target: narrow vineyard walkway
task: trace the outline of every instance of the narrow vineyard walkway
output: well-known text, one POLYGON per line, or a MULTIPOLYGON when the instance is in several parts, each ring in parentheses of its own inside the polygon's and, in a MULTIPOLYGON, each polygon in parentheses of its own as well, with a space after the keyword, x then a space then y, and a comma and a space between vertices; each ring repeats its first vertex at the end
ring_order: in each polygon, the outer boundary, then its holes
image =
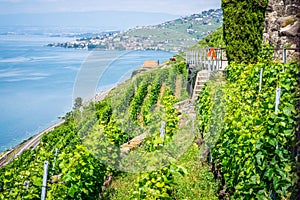
MULTIPOLYGON (((174 178, 176 183, 172 188, 173 191, 171 199, 177 199, 200 200, 204 199, 217 200, 218 198, 218 192, 219 182, 214 179, 214 175, 210 170, 209 165, 204 166, 201 160, 202 150, 195 142, 191 142, 189 146, 183 154, 175 161, 176 165, 179 165, 186 169, 187 174, 183 176, 176 174, 174 178)), ((131 173, 127 173, 120 176, 114 177, 111 184, 103 194, 104 199, 118 200, 129 199, 131 198, 138 184, 138 174, 131 173)), ((188 126, 190 131, 195 131, 197 130, 191 126, 191 121, 196 120, 195 102, 191 98, 183 101, 179 102, 174 105, 177 110, 180 119, 179 124, 179 130, 184 129, 188 126)), ((121 152, 126 153, 141 145, 147 134, 144 133, 134 138, 121 146, 121 152)), ((177 135, 184 138, 185 134, 180 135, 180 131, 177 135)), ((193 124, 194 127, 198 124, 193 124)), ((174 140, 177 140, 176 135, 174 140)), ((193 141, 193 137, 191 141, 193 141)))
MULTIPOLYGON (((174 106, 178 111, 180 116, 179 127, 179 131, 182 127, 187 126, 187 123, 195 119, 196 117, 196 113, 194 109, 194 102, 190 99, 176 103, 174 106)), ((146 137, 147 136, 146 133, 144 133, 140 135, 135 137, 128 142, 127 142, 122 145, 121 146, 121 150, 120 148, 121 153, 128 153, 135 148, 141 145, 143 141, 146 137)))

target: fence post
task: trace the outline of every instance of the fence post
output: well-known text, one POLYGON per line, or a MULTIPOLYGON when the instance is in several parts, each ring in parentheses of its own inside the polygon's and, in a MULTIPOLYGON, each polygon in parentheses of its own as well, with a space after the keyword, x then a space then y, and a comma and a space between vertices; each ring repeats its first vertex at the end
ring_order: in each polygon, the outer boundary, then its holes
POLYGON ((58 148, 55 148, 54 161, 52 166, 52 170, 54 170, 56 164, 56 160, 58 155, 58 148))
POLYGON ((162 121, 160 131, 160 137, 163 138, 164 138, 166 130, 165 131, 166 122, 164 121, 162 121))
POLYGON ((186 53, 186 64, 188 64, 188 50, 186 53))
POLYGON ((24 181, 24 186, 27 192, 28 192, 29 186, 29 181, 27 180, 24 181))
POLYGON ((41 200, 45 200, 46 194, 47 180, 48 170, 48 166, 49 162, 47 161, 45 161, 44 164, 44 169, 43 180, 42 187, 41 200))
POLYGON ((287 49, 283 48, 283 63, 286 64, 286 50, 287 49))
POLYGON ((260 73, 260 78, 259 89, 259 93, 261 93, 262 86, 263 72, 263 68, 261 68, 260 73))
POLYGON ((221 46, 220 51, 220 56, 221 68, 223 71, 223 51, 221 46))
POLYGON ((278 111, 280 102, 281 88, 276 88, 276 92, 275 105, 275 113, 278 114, 278 111))
POLYGON ((198 65, 198 60, 197 55, 198 57, 198 52, 196 48, 195 53, 195 66, 197 69, 198 65))

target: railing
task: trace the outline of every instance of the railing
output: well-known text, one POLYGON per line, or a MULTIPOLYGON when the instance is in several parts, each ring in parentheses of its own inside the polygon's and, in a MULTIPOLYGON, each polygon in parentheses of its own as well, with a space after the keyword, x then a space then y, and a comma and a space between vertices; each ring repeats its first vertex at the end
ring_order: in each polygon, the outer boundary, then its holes
MULTIPOLYGON (((197 71, 201 70, 205 70, 205 69, 209 71, 224 70, 228 63, 226 55, 226 49, 224 48, 215 48, 211 47, 213 48, 199 48, 190 50, 186 52, 186 61, 188 68, 192 68, 197 69, 197 71), (213 54, 214 56, 211 55, 213 54)), ((273 56, 275 60, 280 60, 284 63, 286 63, 292 59, 293 58, 295 58, 300 57, 300 48, 276 48, 275 47, 273 56)))
POLYGON ((201 49, 196 49, 190 50, 186 52, 186 61, 188 68, 193 68, 198 71, 201 70, 208 70, 209 72, 214 71, 220 70, 224 70, 225 68, 228 64, 226 54, 226 50, 223 48, 199 48, 201 49))
MULTIPOLYGON (((208 70, 208 77, 213 73, 211 72, 221 71, 225 72, 225 68, 228 64, 226 53, 226 49, 222 48, 216 48, 210 47, 212 48, 199 48, 190 50, 186 52, 186 61, 188 73, 188 77, 187 90, 189 93, 191 95, 195 86, 196 78, 198 72, 202 70, 208 70)), ((291 58, 295 58, 300 57, 298 54, 300 54, 300 48, 275 48, 273 56, 275 61, 276 59, 285 63, 291 60, 291 58)))

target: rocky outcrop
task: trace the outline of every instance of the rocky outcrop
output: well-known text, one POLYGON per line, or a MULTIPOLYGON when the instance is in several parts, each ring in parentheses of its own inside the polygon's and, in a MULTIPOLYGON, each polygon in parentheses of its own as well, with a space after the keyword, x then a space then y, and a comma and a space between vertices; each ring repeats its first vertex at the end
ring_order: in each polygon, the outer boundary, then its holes
MULTIPOLYGON (((299 50, 287 50, 288 60, 294 58, 300 61, 300 0, 269 0, 266 15, 264 34, 264 42, 267 42, 273 45, 277 48, 298 48, 299 50)), ((277 54, 278 58, 282 59, 282 51, 278 51, 277 54)))

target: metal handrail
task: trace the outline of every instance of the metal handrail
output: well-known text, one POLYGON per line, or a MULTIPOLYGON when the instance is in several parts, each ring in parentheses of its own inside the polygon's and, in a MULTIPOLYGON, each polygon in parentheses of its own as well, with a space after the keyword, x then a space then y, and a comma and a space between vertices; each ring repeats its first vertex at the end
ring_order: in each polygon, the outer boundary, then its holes
MULTIPOLYGON (((200 48, 192 49, 186 52, 186 63, 195 67, 201 68, 201 64, 204 62, 209 60, 206 55, 209 51, 211 48, 215 48, 214 49, 217 55, 217 59, 211 61, 221 61, 220 64, 221 64, 221 68, 223 68, 222 63, 222 61, 228 61, 226 55, 226 48, 219 48, 210 47, 208 48, 200 48)), ((273 54, 274 59, 282 59, 282 62, 285 64, 287 62, 287 58, 290 57, 287 55, 287 51, 293 51, 300 52, 300 48, 274 48, 274 56, 273 54), (282 53, 281 53, 277 51, 282 51, 282 53)), ((215 64, 218 66, 218 63, 215 64)))

